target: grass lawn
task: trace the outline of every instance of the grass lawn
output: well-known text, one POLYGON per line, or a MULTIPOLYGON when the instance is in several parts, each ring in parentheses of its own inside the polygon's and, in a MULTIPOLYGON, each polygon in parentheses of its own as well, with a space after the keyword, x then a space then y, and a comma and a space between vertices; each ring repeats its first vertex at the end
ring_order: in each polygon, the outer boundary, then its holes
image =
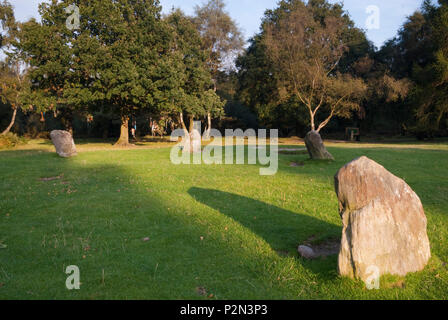
MULTIPOLYGON (((82 142, 78 146, 79 156, 69 159, 58 158, 49 142, 35 141, 18 149, 0 151, 0 299, 448 299, 448 143, 430 144, 358 144, 328 143, 329 151, 338 159, 334 162, 310 162, 305 154, 280 155, 279 170, 276 176, 259 176, 259 166, 243 165, 187 165, 174 166, 169 159, 170 150, 166 144, 147 143, 128 150, 111 150, 110 144, 82 142), (332 178, 342 165, 361 155, 366 155, 406 181, 422 199, 428 221, 428 231, 433 257, 424 271, 401 278, 388 276, 381 279, 381 290, 368 291, 362 282, 339 277, 337 273, 337 255, 310 261, 298 257, 297 246, 312 238, 317 242, 340 238, 342 228, 332 178), (80 290, 67 291, 65 269, 69 264, 80 267, 82 285, 80 290), (305 166, 291 167, 291 162, 303 162, 305 166)), ((298 147, 290 141, 285 140, 283 144, 298 147)))

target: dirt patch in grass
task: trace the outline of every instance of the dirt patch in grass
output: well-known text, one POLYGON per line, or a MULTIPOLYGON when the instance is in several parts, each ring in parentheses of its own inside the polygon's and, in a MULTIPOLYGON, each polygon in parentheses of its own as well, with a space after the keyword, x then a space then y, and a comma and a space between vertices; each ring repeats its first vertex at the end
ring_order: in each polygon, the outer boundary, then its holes
POLYGON ((312 247, 314 251, 318 257, 324 257, 338 254, 340 250, 340 240, 333 240, 335 239, 315 245, 312 247))
POLYGON ((41 178, 40 177, 39 181, 47 182, 49 181, 60 180, 62 177, 63 179, 64 174, 61 174, 61 175, 53 177, 41 178))
POLYGON ((302 244, 303 245, 309 247, 313 250, 314 254, 314 259, 322 257, 325 257, 335 255, 339 253, 340 249, 340 244, 341 240, 333 238, 322 241, 316 241, 316 236, 313 235, 302 244))

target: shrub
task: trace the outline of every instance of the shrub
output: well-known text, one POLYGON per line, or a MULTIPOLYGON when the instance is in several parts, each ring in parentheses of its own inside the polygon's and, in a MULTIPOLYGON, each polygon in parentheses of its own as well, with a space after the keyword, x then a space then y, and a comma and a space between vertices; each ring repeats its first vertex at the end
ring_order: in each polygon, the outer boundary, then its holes
POLYGON ((0 135, 0 149, 5 148, 11 148, 21 144, 23 144, 25 143, 25 139, 20 137, 13 133, 10 132, 4 135, 0 135))

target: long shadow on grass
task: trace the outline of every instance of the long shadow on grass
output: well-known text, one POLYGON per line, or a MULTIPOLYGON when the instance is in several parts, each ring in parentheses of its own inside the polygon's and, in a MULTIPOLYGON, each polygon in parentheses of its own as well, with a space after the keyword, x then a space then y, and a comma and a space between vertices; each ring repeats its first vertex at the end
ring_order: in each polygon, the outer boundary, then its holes
MULTIPOLYGON (((297 246, 312 238, 322 240, 340 237, 341 231, 341 227, 312 217, 305 214, 300 214, 271 205, 251 198, 217 190, 194 187, 189 189, 188 193, 198 201, 208 206, 233 219, 265 240, 280 256, 291 255, 298 256, 297 251, 297 246)), ((311 261, 303 261, 303 265, 315 273, 327 278, 331 275, 331 270, 336 270, 336 256, 327 258, 323 264, 321 260, 311 261)))

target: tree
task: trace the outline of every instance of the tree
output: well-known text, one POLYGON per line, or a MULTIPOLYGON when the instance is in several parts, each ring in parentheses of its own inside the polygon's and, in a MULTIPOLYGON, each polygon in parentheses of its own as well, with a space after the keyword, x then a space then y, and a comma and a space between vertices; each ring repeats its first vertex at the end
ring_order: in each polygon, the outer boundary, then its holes
POLYGON ((18 110, 24 108, 24 95, 26 94, 28 87, 27 88, 28 81, 26 75, 26 70, 21 70, 20 64, 17 62, 15 62, 11 65, 5 62, 2 62, 0 68, 0 100, 4 103, 10 105, 13 110, 12 118, 7 128, 2 131, 1 135, 5 135, 10 131, 14 124, 18 110))
POLYGON ((39 12, 43 21, 39 23, 34 19, 21 24, 13 45, 13 56, 29 65, 28 75, 30 83, 30 89, 25 98, 36 112, 52 111, 56 113, 63 111, 66 130, 72 132, 71 118, 73 110, 78 110, 81 106, 68 99, 67 93, 81 86, 78 81, 80 77, 79 70, 74 69, 76 39, 73 32, 67 28, 65 22, 68 16, 64 8, 68 5, 62 2, 53 1, 49 4, 45 3, 39 5, 39 12))
MULTIPOLYGON (((280 100, 277 85, 276 74, 274 71, 274 65, 267 56, 266 47, 263 40, 265 34, 261 33, 249 40, 249 46, 242 55, 237 58, 236 65, 238 72, 237 76, 238 78, 236 97, 253 112, 255 113, 263 126, 268 127, 274 126, 276 128, 288 126, 284 121, 278 119, 276 109, 284 109, 279 107, 280 100)), ((295 121, 297 115, 291 113, 279 112, 290 121, 295 121)))
POLYGON ((17 24, 15 20, 14 11, 12 6, 7 0, 3 0, 0 4, 0 24, 5 34, 0 33, 0 49, 1 49, 8 44, 11 38, 14 34, 17 28, 17 24))
POLYGON ((407 104, 411 106, 413 125, 410 130, 420 138, 431 137, 440 132, 448 132, 448 109, 447 96, 448 82, 447 78, 448 70, 448 4, 447 0, 442 0, 436 5, 431 1, 425 0, 421 8, 408 18, 400 30, 397 37, 388 42, 382 49, 379 54, 381 60, 387 63, 393 75, 400 79, 410 79, 413 83, 408 95, 407 104))
POLYGON ((446 131, 448 128, 448 1, 439 0, 439 8, 428 4, 425 11, 428 18, 431 35, 430 36, 432 47, 430 47, 430 62, 423 67, 415 66, 413 72, 413 78, 417 85, 413 93, 413 101, 416 106, 416 116, 418 120, 418 131, 425 131, 430 133, 438 131, 443 123, 446 131), (444 124, 442 120, 447 120, 444 124))
MULTIPOLYGON (((176 71, 171 64, 171 45, 172 33, 163 22, 160 14, 161 8, 158 1, 138 0, 131 1, 127 0, 114 1, 108 0, 98 0, 94 1, 79 1, 78 5, 82 16, 87 18, 81 20, 80 34, 75 48, 79 61, 75 65, 88 80, 88 84, 82 85, 80 89, 86 92, 86 97, 93 97, 94 105, 110 109, 121 118, 121 128, 120 137, 116 145, 127 145, 129 141, 129 129, 128 125, 130 116, 144 110, 162 109, 166 107, 171 90, 176 87, 175 81, 176 71)), ((70 96, 76 98, 76 91, 70 96)))
POLYGON ((380 51, 364 57, 355 62, 351 67, 353 76, 362 78, 366 84, 367 90, 361 104, 361 108, 354 116, 358 123, 362 131, 376 131, 377 133, 404 134, 408 126, 408 122, 412 113, 406 100, 412 87, 412 82, 407 78, 399 78, 393 74, 387 64, 383 62, 383 53, 380 51))
POLYGON ((177 71, 171 63, 171 51, 172 33, 162 21, 160 12, 161 8, 158 1, 138 0, 100 0, 74 1, 80 13, 80 21, 79 28, 67 28, 66 22, 69 15, 65 9, 74 3, 68 0, 58 1, 53 0, 50 4, 40 4, 42 24, 32 21, 26 24, 22 37, 21 46, 32 66, 31 75, 33 86, 33 95, 42 108, 68 108, 72 110, 84 111, 88 109, 111 111, 119 117, 121 124, 120 136, 116 145, 127 145, 129 141, 129 129, 128 124, 130 116, 142 111, 166 107, 170 91, 176 87, 175 77, 177 71))
MULTIPOLYGON (((169 92, 171 104, 169 108, 173 114, 178 114, 179 122, 184 130, 186 136, 193 138, 198 136, 194 129, 194 119, 208 114, 218 116, 222 114, 224 102, 219 97, 212 89, 212 81, 210 72, 206 65, 209 53, 202 49, 200 36, 193 23, 179 10, 174 10, 164 19, 172 29, 174 36, 171 46, 172 48, 171 65, 177 69, 176 76, 176 86, 169 92), (189 129, 185 123, 184 117, 187 117, 189 122, 189 129)), ((192 143, 183 146, 191 151, 192 143)))
MULTIPOLYGON (((241 33, 236 24, 225 10, 225 4, 223 0, 209 0, 201 6, 196 6, 193 20, 202 39, 202 48, 208 52, 207 65, 212 75, 214 90, 216 93, 217 87, 218 75, 221 69, 226 67, 243 48, 244 42, 241 33)), ((212 106, 207 112, 207 127, 205 135, 208 136, 211 129, 211 120, 214 115, 212 106)))
POLYGON ((23 106, 23 97, 28 88, 28 82, 26 76, 26 70, 20 58, 15 56, 10 52, 11 46, 14 42, 18 34, 19 24, 15 19, 14 12, 12 6, 5 0, 0 5, 0 19, 2 28, 5 32, 0 38, 2 50, 5 46, 7 55, 5 61, 1 62, 0 69, 0 99, 4 103, 10 105, 13 111, 11 120, 7 128, 3 130, 1 134, 4 135, 8 133, 14 125, 17 113, 23 106))
MULTIPOLYGON (((264 20, 263 28, 265 33, 264 42, 276 76, 278 92, 282 100, 287 100, 294 96, 308 109, 311 130, 319 133, 321 129, 325 127, 334 116, 349 118, 354 110, 359 110, 359 103, 366 88, 362 80, 354 77, 348 73, 342 73, 338 70, 339 64, 347 49, 347 44, 344 40, 344 32, 352 26, 347 25, 345 17, 330 11, 324 16, 316 15, 316 9, 311 1, 306 5, 300 0, 286 0, 280 2, 278 9, 268 12, 264 20), (319 122, 318 111, 327 108, 327 115, 319 122)), ((318 4, 325 3, 318 0, 318 4)))

